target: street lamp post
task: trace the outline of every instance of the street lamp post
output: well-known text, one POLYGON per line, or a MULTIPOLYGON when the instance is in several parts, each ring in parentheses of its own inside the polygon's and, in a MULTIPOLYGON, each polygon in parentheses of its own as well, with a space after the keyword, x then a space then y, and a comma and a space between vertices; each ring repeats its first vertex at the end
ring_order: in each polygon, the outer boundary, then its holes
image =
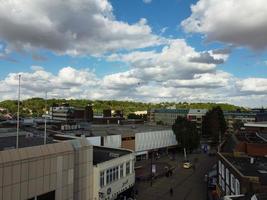
POLYGON ((45 91, 45 117, 44 132, 44 145, 45 145, 47 141, 46 142, 47 138, 46 140, 47 136, 47 91, 45 91))
POLYGON ((19 120, 20 116, 20 92, 21 76, 19 73, 19 78, 18 76, 19 80, 18 91, 18 96, 17 111, 17 128, 16 143, 16 148, 20 147, 19 146, 19 133, 20 119, 19 120))

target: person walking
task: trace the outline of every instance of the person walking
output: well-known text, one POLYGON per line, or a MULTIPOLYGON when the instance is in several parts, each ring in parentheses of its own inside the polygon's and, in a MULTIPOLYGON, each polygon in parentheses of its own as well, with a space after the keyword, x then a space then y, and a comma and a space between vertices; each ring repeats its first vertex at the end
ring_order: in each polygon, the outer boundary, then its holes
POLYGON ((169 191, 170 192, 170 196, 173 196, 173 188, 171 187, 169 191))

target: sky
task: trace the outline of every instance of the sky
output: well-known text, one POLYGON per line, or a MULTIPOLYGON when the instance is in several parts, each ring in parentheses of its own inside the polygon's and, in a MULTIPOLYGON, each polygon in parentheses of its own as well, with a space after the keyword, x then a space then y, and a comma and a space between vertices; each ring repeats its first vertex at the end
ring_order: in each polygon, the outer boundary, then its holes
POLYGON ((267 7, 265 0, 114 0, 56 0, 52 1, 40 0, 0 0, 0 100, 17 99, 18 75, 21 75, 21 98, 44 97, 47 91, 48 98, 73 98, 77 99, 124 100, 148 102, 210 102, 227 103, 249 107, 256 107, 267 106, 267 7))

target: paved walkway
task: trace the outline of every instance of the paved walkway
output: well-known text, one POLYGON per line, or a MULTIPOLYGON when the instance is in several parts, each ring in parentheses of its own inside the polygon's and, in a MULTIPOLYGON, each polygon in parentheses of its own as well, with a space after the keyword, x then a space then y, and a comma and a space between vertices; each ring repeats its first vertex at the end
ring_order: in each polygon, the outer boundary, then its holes
MULTIPOLYGON (((183 158, 181 154, 176 161, 167 161, 175 166, 175 169, 172 177, 164 177, 157 179, 153 181, 152 188, 150 185, 150 181, 142 182, 137 182, 136 185, 138 192, 137 200, 167 200, 171 199, 184 200, 206 200, 207 191, 206 188, 206 184, 204 181, 204 175, 208 172, 215 162, 215 157, 210 157, 206 155, 202 154, 195 154, 193 155, 189 155, 189 160, 195 160, 197 157, 198 163, 197 161, 195 171, 192 169, 182 169, 182 164, 183 158), (173 196, 170 195, 170 188, 173 188, 173 196)), ((169 158, 163 158, 167 160, 169 158)))

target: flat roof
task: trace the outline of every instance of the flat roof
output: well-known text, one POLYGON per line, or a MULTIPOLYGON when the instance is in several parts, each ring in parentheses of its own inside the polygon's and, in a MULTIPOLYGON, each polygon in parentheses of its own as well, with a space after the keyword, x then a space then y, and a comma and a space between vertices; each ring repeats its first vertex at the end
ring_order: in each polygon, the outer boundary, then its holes
POLYGON ((154 109, 153 111, 156 113, 170 113, 183 114, 187 114, 189 111, 189 109, 154 109))
POLYGON ((225 158, 239 171, 245 176, 252 176, 259 177, 259 180, 262 185, 267 185, 267 157, 254 157, 254 162, 252 165, 250 162, 251 157, 237 157, 232 155, 226 154, 220 154, 225 158))
POLYGON ((255 122, 253 123, 245 123, 244 126, 247 127, 258 127, 267 128, 267 122, 255 122))
MULTIPOLYGON (((35 136, 28 137, 24 135, 20 135, 19 138, 19 148, 21 148, 35 146, 43 145, 44 143, 44 139, 43 137, 39 137, 35 136)), ((16 136, 7 136, 5 137, 0 137, 0 151, 10 149, 15 149, 16 147, 16 136)), ((51 138, 47 138, 47 144, 54 143, 55 143, 51 138)))
POLYGON ((97 164, 105 162, 116 158, 121 157, 125 155, 133 153, 131 152, 133 151, 122 149, 118 149, 105 147, 99 146, 93 146, 93 165, 97 165, 97 164))
POLYGON ((201 114, 205 115, 208 111, 208 109, 189 109, 189 114, 188 112, 189 116, 191 114, 201 114))

